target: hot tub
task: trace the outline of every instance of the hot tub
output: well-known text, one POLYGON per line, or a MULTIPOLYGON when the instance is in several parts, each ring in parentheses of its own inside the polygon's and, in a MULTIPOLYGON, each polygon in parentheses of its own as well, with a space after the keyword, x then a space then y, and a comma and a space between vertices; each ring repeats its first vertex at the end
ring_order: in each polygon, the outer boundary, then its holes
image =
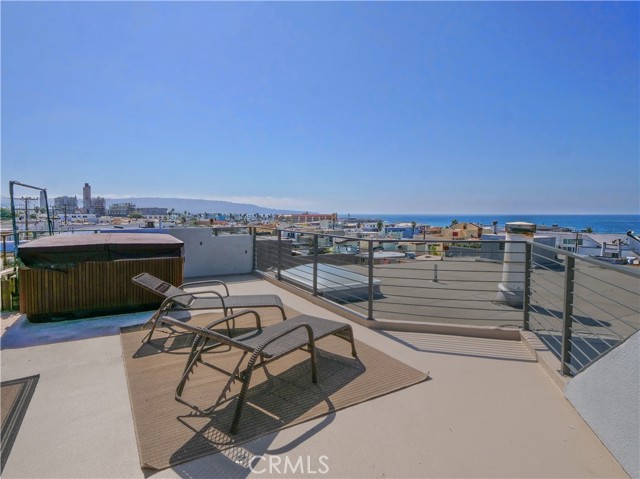
POLYGON ((156 308, 159 304, 158 297, 131 283, 131 278, 145 271, 177 286, 183 282, 183 242, 168 234, 101 233, 43 237, 20 246, 18 252, 22 264, 18 273, 20 309, 30 320, 35 322, 86 317, 105 314, 156 308))

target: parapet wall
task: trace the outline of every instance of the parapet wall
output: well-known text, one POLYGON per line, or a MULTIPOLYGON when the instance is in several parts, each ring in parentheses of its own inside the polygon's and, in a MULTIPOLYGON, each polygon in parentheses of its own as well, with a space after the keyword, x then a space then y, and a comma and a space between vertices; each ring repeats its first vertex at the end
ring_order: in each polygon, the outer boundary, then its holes
POLYGON ((634 478, 640 477, 640 364, 640 332, 636 332, 633 336, 569 381, 565 388, 565 396, 589 425, 630 476, 634 478))
POLYGON ((235 274, 246 274, 253 271, 253 239, 251 235, 239 234, 214 236, 210 228, 171 228, 163 231, 183 241, 185 258, 184 273, 185 278, 194 277, 235 274))

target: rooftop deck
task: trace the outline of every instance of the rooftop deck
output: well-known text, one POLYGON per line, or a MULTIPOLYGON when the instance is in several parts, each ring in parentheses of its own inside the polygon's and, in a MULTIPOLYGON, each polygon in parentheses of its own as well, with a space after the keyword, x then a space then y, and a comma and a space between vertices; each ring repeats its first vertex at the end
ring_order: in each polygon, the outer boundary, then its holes
MULTIPOLYGON (((29 324, 22 318, 2 317, 2 381, 38 374, 40 379, 2 475, 6 478, 48 478, 237 477, 289 477, 293 476, 356 477, 629 477, 571 405, 524 342, 418 333, 377 331, 352 322, 356 338, 417 369, 429 373, 430 380, 402 390, 263 437, 241 446, 246 454, 282 458, 280 465, 269 470, 267 461, 261 462, 262 468, 253 472, 237 459, 237 450, 214 454, 158 472, 143 471, 140 466, 118 328, 143 322, 147 315, 141 313, 103 320, 85 320, 56 324, 29 324), (284 470, 285 456, 295 463, 302 456, 306 474, 284 470)), ((299 312, 341 321, 348 320, 287 290, 251 274, 219 278, 228 281, 234 294, 274 293, 280 295, 285 305, 299 312)))

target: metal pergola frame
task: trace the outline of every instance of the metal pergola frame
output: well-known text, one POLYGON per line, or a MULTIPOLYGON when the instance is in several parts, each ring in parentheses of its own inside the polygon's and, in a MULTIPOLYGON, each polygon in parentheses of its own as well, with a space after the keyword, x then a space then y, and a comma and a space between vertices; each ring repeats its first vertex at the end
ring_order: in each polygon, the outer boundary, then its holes
MULTIPOLYGON (((18 255, 19 237, 16 220, 16 216, 14 196, 14 186, 20 186, 40 191, 44 193, 45 205, 47 216, 47 222, 49 234, 53 236, 53 226, 50 215, 47 192, 45 188, 25 184, 18 181, 13 180, 9 182, 10 198, 14 244, 14 255, 17 259, 18 255)), ((28 214, 25 210, 25 215, 28 214)))

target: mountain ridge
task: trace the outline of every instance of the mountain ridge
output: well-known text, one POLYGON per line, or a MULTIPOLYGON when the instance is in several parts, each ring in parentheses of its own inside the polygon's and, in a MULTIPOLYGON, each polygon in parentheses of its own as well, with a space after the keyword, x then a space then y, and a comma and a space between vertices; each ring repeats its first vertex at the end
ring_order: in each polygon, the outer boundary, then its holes
POLYGON ((247 203, 238 203, 220 200, 209 200, 193 198, 174 198, 152 197, 126 197, 122 198, 112 198, 106 199, 107 206, 117 203, 121 203, 130 202, 139 207, 165 207, 169 209, 173 208, 178 212, 187 211, 190 213, 217 213, 250 214, 254 213, 267 214, 276 214, 297 213, 298 211, 292 210, 269 208, 247 203))
MULTIPOLYGON (((139 197, 122 197, 118 198, 105 198, 107 207, 117 203, 124 203, 129 202, 143 208, 156 207, 165 208, 169 209, 173 208, 178 212, 186 211, 193 214, 206 212, 209 213, 255 214, 253 213, 266 214, 279 214, 302 213, 302 210, 293 210, 264 207, 248 203, 238 203, 220 200, 211 200, 192 198, 139 197)), ((2 197, 1 202, 3 207, 10 207, 10 197, 2 197)), ((78 206, 82 207, 82 199, 78 197, 78 206)), ((53 198, 49 198, 49 204, 53 206, 53 198)), ((34 201, 33 205, 37 205, 34 201)))

